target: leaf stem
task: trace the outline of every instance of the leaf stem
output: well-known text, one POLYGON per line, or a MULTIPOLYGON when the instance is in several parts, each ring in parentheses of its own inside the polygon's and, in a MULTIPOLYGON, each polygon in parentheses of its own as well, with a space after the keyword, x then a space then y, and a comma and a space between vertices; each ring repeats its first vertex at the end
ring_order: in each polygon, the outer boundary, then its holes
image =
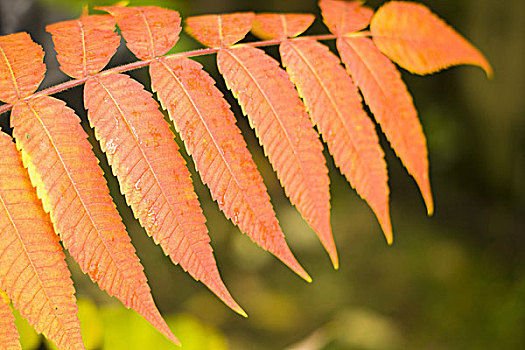
MULTIPOLYGON (((22 99, 22 100, 26 101, 37 97, 46 96, 61 92, 83 84, 87 81, 88 77, 83 77, 85 78, 70 80, 50 87, 35 93, 22 99)), ((149 66, 153 61, 159 59, 157 58, 147 60, 134 62, 105 70, 89 77, 93 77, 109 74, 125 72, 149 66)), ((207 48, 205 49, 201 49, 178 53, 161 57, 159 58, 174 57, 195 57, 212 54, 216 53, 220 48, 207 48)), ((242 44, 256 47, 261 47, 281 44, 282 40, 267 40, 265 41, 261 41, 246 43, 242 44)), ((329 40, 337 38, 332 34, 322 34, 320 35, 303 36, 298 38, 308 38, 314 40, 329 40)), ((11 110, 13 106, 12 104, 5 104, 0 106, 0 117, 5 113, 11 110)))

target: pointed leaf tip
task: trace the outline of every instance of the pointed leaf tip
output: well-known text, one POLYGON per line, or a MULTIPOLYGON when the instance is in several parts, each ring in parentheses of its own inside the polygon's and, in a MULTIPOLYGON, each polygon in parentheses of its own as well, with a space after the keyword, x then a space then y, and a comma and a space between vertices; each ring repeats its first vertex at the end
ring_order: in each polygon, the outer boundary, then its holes
POLYGON ((413 176, 416 183, 420 190, 427 212, 427 216, 432 216, 434 212, 434 204, 429 175, 428 162, 425 172, 423 168, 421 168, 419 170, 415 170, 413 174, 409 171, 413 176))
POLYGON ((428 182, 423 189, 423 196, 427 210, 427 215, 431 217, 434 213, 434 204, 433 197, 431 191, 430 185, 428 182))
POLYGON ((312 281, 312 279, 310 275, 301 267, 302 273, 300 275, 306 282, 311 283, 312 281))
POLYGON ((275 243, 270 243, 268 248, 262 247, 267 250, 280 260, 294 272, 308 283, 312 283, 312 278, 301 265, 297 260, 288 246, 286 242, 282 243, 281 238, 277 239, 279 245, 277 248, 275 243))
MULTIPOLYGON (((340 63, 339 58, 329 51, 328 47, 310 39, 282 42, 280 49, 283 64, 289 73, 305 103, 314 123, 316 124, 332 155, 336 164, 356 191, 369 205, 375 213, 387 239, 392 236, 388 200, 389 195, 388 178, 384 157, 374 125, 363 109, 361 97, 354 83, 340 63)), ((333 247, 335 258, 333 267, 337 266, 335 248, 333 247)))
POLYGON ((389 210, 388 208, 383 208, 383 210, 377 210, 377 208, 372 208, 377 218, 383 233, 383 235, 389 246, 390 245, 391 245, 393 241, 393 234, 391 220, 389 210))
POLYGON ((89 120, 115 174, 119 180, 120 188, 132 210, 146 231, 172 260, 174 264, 178 264, 194 278, 201 281, 226 304, 238 313, 243 313, 228 291, 221 279, 212 250, 203 213, 193 187, 190 173, 162 113, 158 109, 158 105, 149 92, 145 91, 142 85, 128 76, 121 74, 113 74, 100 77, 89 77, 84 89, 84 98, 89 120))
POLYGON ((332 256, 331 259, 334 270, 338 270, 340 266, 339 264, 339 260, 337 254, 334 259, 332 256))
POLYGON ((240 315, 244 317, 245 319, 246 317, 247 319, 248 315, 239 305, 239 308, 233 310, 235 311, 240 315))
POLYGON ((370 27, 374 42, 381 51, 399 65, 409 71, 416 74, 430 74, 455 65, 464 64, 470 64, 479 66, 484 70, 488 78, 492 78, 493 74, 492 67, 480 51, 440 18, 423 5, 416 3, 392 1, 380 7, 373 17, 370 27))
POLYGON ((339 269, 339 261, 338 254, 335 247, 335 245, 334 243, 334 248, 331 250, 329 250, 329 256, 332 263, 334 269, 337 270, 339 269))
POLYGON ((312 279, 306 272, 307 271, 303 272, 306 274, 303 276, 301 274, 301 276, 306 282, 311 283, 312 283, 313 280, 312 279))
POLYGON ((169 334, 167 334, 164 332, 162 332, 166 337, 176 345, 180 347, 182 347, 182 344, 178 338, 173 334, 171 330, 169 330, 169 334))

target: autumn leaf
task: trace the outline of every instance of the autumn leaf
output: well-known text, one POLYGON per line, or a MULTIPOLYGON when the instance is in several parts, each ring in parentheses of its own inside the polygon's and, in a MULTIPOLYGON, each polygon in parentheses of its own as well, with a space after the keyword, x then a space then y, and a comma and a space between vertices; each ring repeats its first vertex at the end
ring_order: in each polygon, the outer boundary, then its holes
POLYGON ((244 38, 246 34, 250 31, 254 17, 254 13, 249 12, 247 13, 239 13, 220 15, 211 15, 195 16, 187 18, 185 30, 199 41, 209 47, 217 47, 230 46, 244 38))
POLYGON ((311 279, 296 260, 286 244, 261 177, 241 135, 235 124, 235 119, 227 103, 209 75, 204 72, 200 64, 185 58, 174 58, 155 61, 150 67, 153 91, 156 91, 164 108, 168 110, 170 117, 181 136, 189 153, 192 157, 204 183, 208 185, 213 198, 227 217, 261 247, 273 254, 306 280, 311 279))
POLYGON ((144 90, 141 84, 124 75, 115 74, 96 78, 89 78, 84 89, 85 102, 90 122, 95 129, 95 134, 106 154, 128 203, 146 231, 164 250, 172 259, 175 264, 179 264, 197 280, 201 280, 205 284, 233 309, 241 314, 246 314, 232 298, 221 280, 213 255, 203 213, 193 189, 192 182, 184 160, 178 151, 178 147, 169 128, 151 95, 144 90))
POLYGON ((412 73, 421 74, 433 73, 451 66, 461 64, 470 64, 477 65, 484 69, 488 77, 492 77, 492 68, 484 56, 475 47, 426 7, 416 3, 391 1, 378 9, 373 18, 370 27, 374 42, 381 51, 395 62, 412 73))
POLYGON ((57 54, 57 59, 60 64, 60 69, 69 76, 76 78, 82 78, 97 73, 104 68, 115 53, 120 43, 120 37, 114 32, 115 26, 115 22, 112 16, 106 15, 97 15, 93 16, 84 16, 77 20, 62 22, 46 26, 46 30, 51 33, 57 54))
POLYGON ((330 206, 329 181, 321 144, 303 105, 286 72, 279 68, 278 63, 259 49, 246 46, 219 50, 217 57, 219 70, 225 79, 227 86, 231 89, 256 132, 260 142, 273 166, 288 197, 309 224, 314 229, 329 254, 334 266, 338 268, 338 259, 330 224, 330 206))
MULTIPOLYGON (((0 290, 6 291, 13 304, 36 330, 63 348, 83 349, 73 284, 65 262, 65 256, 55 234, 49 217, 44 211, 35 193, 23 164, 21 157, 10 137, 2 132, 0 136, 0 146, 4 153, 0 159, 0 176, 3 180, 0 184, 0 290)), ((13 325, 0 328, 0 339, 13 339, 13 325)), ((5 306, 4 300, 0 300, 5 314, 5 306)), ((4 322, 4 317, 0 317, 0 322, 4 322)), ((4 349, 3 340, 0 344, 4 349)))
POLYGON ((263 39, 277 39, 281 40, 298 36, 306 30, 312 23, 315 19, 315 16, 308 14, 294 14, 265 13, 261 14, 256 14, 251 30, 253 34, 263 39))
POLYGON ((161 56, 165 54, 174 46, 178 39, 181 30, 180 23, 180 16, 176 11, 155 7, 131 7, 116 6, 112 7, 101 7, 97 9, 106 11, 113 15, 126 42, 127 47, 134 53, 137 58, 143 60, 161 56))
POLYGON ((374 12, 370 8, 363 6, 362 1, 323 0, 319 0, 319 4, 325 24, 327 25, 331 32, 335 34, 339 37, 351 33, 356 32, 368 26, 374 12))
POLYGON ((394 150, 417 183, 425 201, 429 215, 433 213, 433 201, 430 187, 426 141, 423 131, 410 95, 397 70, 390 60, 381 54, 370 39, 361 37, 345 37, 337 39, 337 47, 347 70, 361 91, 367 103, 394 150))
POLYGON ((389 188, 387 182, 388 178, 384 158, 373 123, 363 109, 361 98, 354 84, 341 65, 339 60, 326 46, 311 40, 286 41, 281 44, 280 50, 283 63, 297 86, 300 94, 303 98, 310 114, 327 144, 336 164, 360 196, 368 202, 376 214, 381 225, 387 241, 391 243, 393 238, 388 205, 389 188))
POLYGON ((40 46, 32 41, 28 33, 17 33, 5 36, 0 36, 0 100, 9 103, 13 103, 22 98, 32 94, 37 89, 44 77, 46 68, 43 62, 44 52, 40 46))
POLYGON ((44 210, 50 214, 55 230, 59 234, 64 245, 81 267, 100 287, 121 300, 126 307, 132 308, 141 314, 169 338, 176 341, 154 304, 146 278, 133 246, 112 200, 101 170, 85 134, 74 111, 65 106, 65 102, 49 97, 40 97, 27 101, 20 101, 15 105, 12 115, 13 134, 17 143, 17 147, 22 153, 24 164, 28 169, 31 180, 37 189, 38 197, 42 199, 44 210))

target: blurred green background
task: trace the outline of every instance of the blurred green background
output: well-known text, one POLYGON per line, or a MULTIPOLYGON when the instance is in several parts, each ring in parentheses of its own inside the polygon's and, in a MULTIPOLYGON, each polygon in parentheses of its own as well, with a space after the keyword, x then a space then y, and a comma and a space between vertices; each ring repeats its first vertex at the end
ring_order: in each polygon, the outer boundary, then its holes
MULTIPOLYGON (((388 248, 373 213, 348 185, 327 154, 331 183, 333 230, 341 261, 341 268, 335 272, 317 239, 285 197, 248 124, 229 94, 230 102, 271 195, 277 214, 291 248, 313 278, 313 284, 306 284, 270 255, 260 250, 226 220, 197 176, 193 177, 207 219, 219 269, 232 294, 250 315, 246 320, 228 309, 204 287, 171 263, 146 235, 119 194, 116 180, 109 175, 108 182, 144 266, 157 305, 187 349, 525 349, 525 151, 525 66, 522 61, 525 56, 525 2, 518 0, 497 1, 491 0, 421 0, 476 45, 494 66, 495 78, 489 81, 479 68, 461 66, 425 78, 402 73, 418 110, 428 139, 431 178, 436 206, 435 216, 427 217, 417 188, 383 138, 391 185, 391 211, 396 243, 388 248)), ((175 349, 138 316, 104 294, 68 259, 76 286, 85 343, 89 349, 175 349)), ((0 0, 0 34, 26 30, 46 49, 49 71, 43 86, 53 85, 66 79, 58 70, 49 35, 44 32, 45 25, 79 16, 83 4, 106 5, 115 1, 40 0, 36 1, 0 0)), ((163 1, 130 1, 131 5, 154 4, 178 9, 183 17, 198 14, 248 10, 319 13, 315 1, 243 1, 239 0, 163 1)), ((24 349, 49 347, 19 319, 24 349)), ((60 94, 85 120, 80 87, 60 94)), ((224 85, 216 70, 213 56, 199 58, 224 91, 224 85)), ((174 50, 183 51, 201 46, 184 34, 174 50)), ((135 60, 125 48, 109 64, 116 65, 135 60)), ((319 18, 307 33, 327 33, 319 18)), ((148 79, 145 69, 129 73, 146 84, 148 79)), ((107 174, 107 162, 95 146, 107 174)), ((376 9, 383 1, 367 1, 376 9)), ((2 116, 1 125, 6 128, 6 118, 2 116)), ((266 51, 275 56, 275 47, 266 51)))

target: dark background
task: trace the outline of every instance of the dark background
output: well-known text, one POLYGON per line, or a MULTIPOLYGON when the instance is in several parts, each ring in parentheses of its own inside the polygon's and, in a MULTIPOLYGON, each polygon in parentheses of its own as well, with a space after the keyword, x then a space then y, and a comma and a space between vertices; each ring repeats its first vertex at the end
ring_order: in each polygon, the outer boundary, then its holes
MULTIPOLYGON (((436 205, 435 216, 428 217, 415 184, 382 138, 387 159, 391 191, 391 209, 395 243, 388 248, 373 213, 348 185, 326 152, 331 179, 332 226, 341 261, 341 268, 335 272, 314 235, 285 197, 248 124, 234 101, 230 100, 246 139, 263 176, 279 219, 291 248, 313 278, 313 284, 307 284, 268 254, 260 250, 225 219, 196 174, 193 178, 205 213, 220 271, 232 294, 251 316, 245 320, 229 310, 204 287, 171 263, 145 234, 120 195, 115 179, 108 175, 108 182, 144 266, 157 304, 187 348, 283 349, 525 349, 525 190, 523 184, 525 172, 524 136, 525 92, 525 2, 518 0, 436 0, 422 1, 476 45, 487 57, 495 71, 495 78, 489 81, 479 68, 461 66, 425 78, 402 73, 420 116, 428 140, 431 180, 436 205)), ((115 312, 117 303, 98 290, 69 259, 77 290, 86 343, 91 348, 114 348, 112 334, 117 334, 117 343, 124 347, 149 348, 154 340, 139 335, 151 331, 145 326, 126 323, 131 314, 115 312)), ((47 0, 0 0, 0 35, 27 30, 45 49, 49 72, 41 88, 67 80, 57 68, 49 35, 44 30, 45 25, 78 16, 85 1, 47 0)), ((131 1, 129 5, 154 4, 178 9, 183 17, 197 14, 242 11, 309 12, 317 15, 317 20, 307 33, 326 33, 315 1, 266 1, 202 0, 198 1, 131 1)), ((56 95, 67 101, 85 121, 81 98, 82 87, 56 95)), ((222 77, 217 75, 213 56, 199 58, 224 92, 222 77)), ((183 34, 175 51, 184 51, 201 46, 183 34)), ((135 60, 125 48, 109 64, 117 65, 135 60)), ((148 79, 145 69, 129 73, 147 85, 148 79)), ((8 115, 1 115, 0 126, 8 128, 8 115)), ((90 6, 112 4, 107 1, 89 1, 90 6)), ((104 157, 94 144, 95 149, 108 173, 104 157)), ((383 1, 369 1, 368 5, 376 9, 383 1)), ((26 347, 37 346, 38 339, 26 347)), ((266 51, 275 55, 275 48, 266 51)), ((86 122, 84 128, 92 134, 86 122)))

